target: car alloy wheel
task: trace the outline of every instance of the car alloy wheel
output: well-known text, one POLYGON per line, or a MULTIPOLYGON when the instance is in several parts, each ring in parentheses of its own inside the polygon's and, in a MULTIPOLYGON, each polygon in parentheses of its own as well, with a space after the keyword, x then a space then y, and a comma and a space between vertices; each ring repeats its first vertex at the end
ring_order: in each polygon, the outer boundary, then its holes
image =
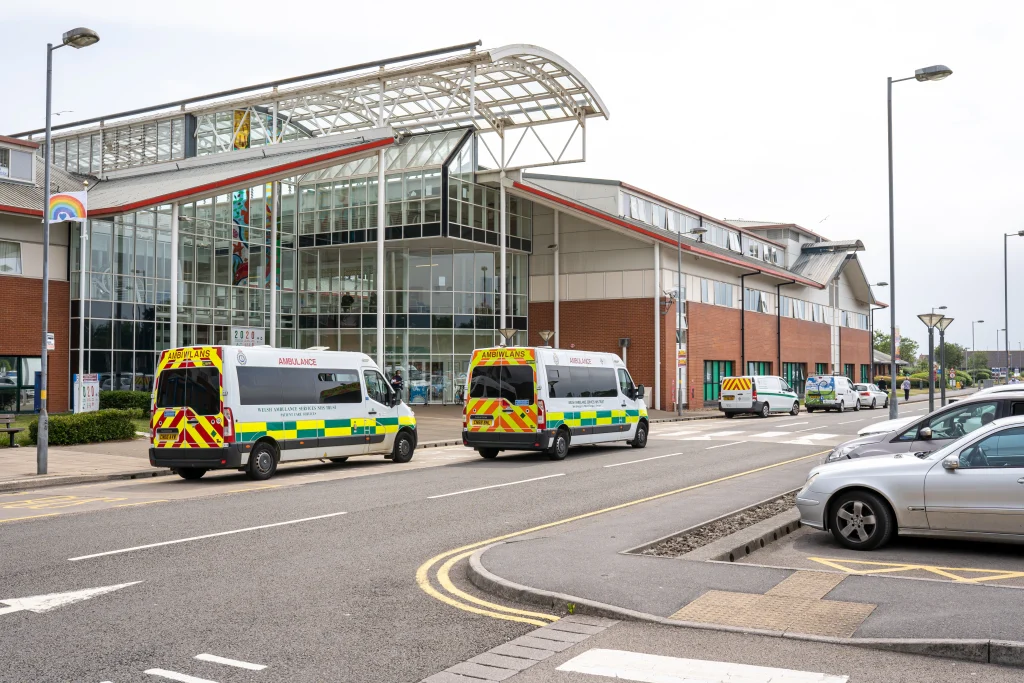
POLYGON ((877 403, 876 399, 873 398, 871 402, 870 409, 874 410, 877 407, 877 403))
POLYGON ((849 501, 839 508, 837 516, 840 525, 837 530, 846 538, 861 543, 868 541, 876 529, 877 519, 872 508, 867 505, 861 500, 849 501))
POLYGON ((832 532, 837 541, 846 547, 857 550, 872 550, 885 544, 891 537, 895 524, 889 508, 881 498, 872 492, 860 490, 844 494, 835 501, 829 521, 832 532))

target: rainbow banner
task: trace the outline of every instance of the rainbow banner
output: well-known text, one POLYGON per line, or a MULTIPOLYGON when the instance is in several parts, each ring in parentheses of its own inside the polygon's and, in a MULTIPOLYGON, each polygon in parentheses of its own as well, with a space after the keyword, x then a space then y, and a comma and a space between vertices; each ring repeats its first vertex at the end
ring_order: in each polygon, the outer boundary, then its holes
POLYGON ((77 221, 84 222, 87 217, 87 192, 79 192, 61 193, 51 195, 49 203, 50 222, 77 221))

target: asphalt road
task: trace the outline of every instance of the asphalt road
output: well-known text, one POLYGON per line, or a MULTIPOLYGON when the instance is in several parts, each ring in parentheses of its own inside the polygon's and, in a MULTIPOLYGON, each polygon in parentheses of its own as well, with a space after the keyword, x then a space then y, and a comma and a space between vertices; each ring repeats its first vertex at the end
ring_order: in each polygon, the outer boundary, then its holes
MULTIPOLYGON (((648 448, 639 451, 623 445, 575 450, 561 463, 536 454, 506 455, 492 462, 469 456, 422 469, 379 468, 370 476, 335 478, 338 468, 310 469, 300 479, 276 478, 277 488, 242 487, 232 476, 198 482, 158 482, 182 487, 180 492, 146 505, 98 508, 0 524, 0 681, 159 681, 146 671, 160 669, 218 681, 353 681, 358 683, 416 681, 531 630, 534 626, 470 613, 427 595, 415 582, 416 569, 428 558, 463 545, 807 455, 850 436, 869 419, 883 419, 882 411, 856 413, 656 424, 648 448), (45 612, 12 611, 3 601, 134 582, 139 583, 45 612), (257 671, 195 658, 203 653, 268 667, 257 671), (91 557, 153 544, 161 545, 91 557)), ((110 482, 125 491, 157 483, 110 482)))

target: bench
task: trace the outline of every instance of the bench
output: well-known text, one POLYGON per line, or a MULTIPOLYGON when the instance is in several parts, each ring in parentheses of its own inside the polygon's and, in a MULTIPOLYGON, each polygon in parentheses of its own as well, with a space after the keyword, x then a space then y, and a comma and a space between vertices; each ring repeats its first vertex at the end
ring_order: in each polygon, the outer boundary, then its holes
POLYGON ((15 418, 14 414, 0 414, 0 433, 5 433, 9 435, 10 443, 10 447, 15 447, 14 439, 16 434, 24 430, 24 428, 13 427, 11 426, 14 422, 15 418))

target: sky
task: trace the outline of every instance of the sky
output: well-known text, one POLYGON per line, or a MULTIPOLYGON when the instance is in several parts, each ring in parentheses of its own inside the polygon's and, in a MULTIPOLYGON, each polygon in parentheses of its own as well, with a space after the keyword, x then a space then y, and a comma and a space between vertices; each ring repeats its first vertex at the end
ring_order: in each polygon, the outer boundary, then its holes
MULTIPOLYGON (((0 69, 0 92, 17 93, 0 110, 0 134, 43 126, 45 83, 45 45, 73 26, 87 26, 99 32, 102 42, 85 50, 62 49, 54 53, 54 111, 72 110, 53 119, 58 123, 333 67, 477 40, 486 48, 515 43, 534 43, 554 52, 582 71, 608 106, 610 118, 589 123, 587 161, 550 172, 620 179, 716 217, 798 223, 831 239, 861 239, 867 248, 860 256, 871 282, 890 282, 886 153, 886 79, 912 76, 916 68, 943 63, 955 72, 942 82, 907 81, 893 85, 896 307, 901 334, 926 344, 927 332, 915 315, 944 304, 953 320, 946 339, 970 347, 973 318, 977 349, 993 349, 1003 322, 1003 234, 1024 229, 1019 205, 1024 185, 1024 128, 1019 124, 1024 101, 1024 44, 1018 39, 1024 5, 1007 1, 863 3, 813 2, 605 2, 427 3, 396 0, 386 3, 191 2, 164 3, 51 0, 5 8, 7 58, 0 69)), ((1024 285, 1024 237, 1009 238, 1010 346, 1024 345, 1024 309, 1017 294, 1024 285)), ((876 313, 876 328, 889 328, 889 311, 876 313)), ((875 288, 877 298, 889 302, 892 288, 875 288)))

